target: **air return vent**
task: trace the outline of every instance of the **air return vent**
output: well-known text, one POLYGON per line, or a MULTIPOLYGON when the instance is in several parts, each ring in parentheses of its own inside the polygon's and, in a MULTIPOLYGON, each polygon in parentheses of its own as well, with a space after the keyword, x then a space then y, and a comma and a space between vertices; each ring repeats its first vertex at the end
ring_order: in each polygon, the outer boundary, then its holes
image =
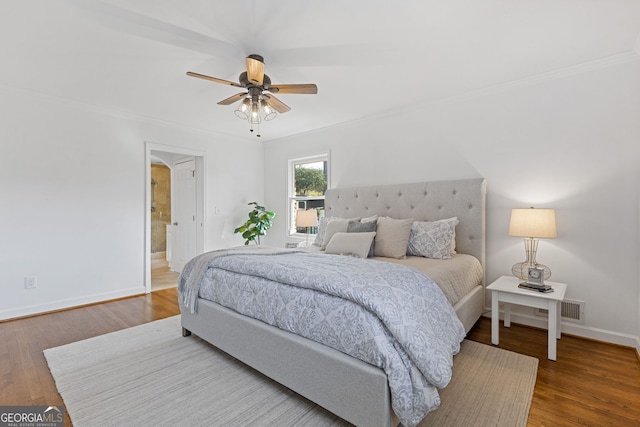
MULTIPOLYGON (((585 301, 580 301, 564 300, 561 304, 561 319, 564 320, 576 323, 584 324, 585 308, 585 301)), ((548 309, 535 308, 535 314, 539 316, 548 317, 548 309)))

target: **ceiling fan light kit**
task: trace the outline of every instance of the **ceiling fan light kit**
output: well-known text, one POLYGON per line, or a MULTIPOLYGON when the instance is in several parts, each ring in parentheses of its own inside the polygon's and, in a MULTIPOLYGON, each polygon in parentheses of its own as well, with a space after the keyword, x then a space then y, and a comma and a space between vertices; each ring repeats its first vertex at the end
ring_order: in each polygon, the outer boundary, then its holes
POLYGON ((239 106, 234 112, 238 118, 245 120, 248 120, 249 116, 249 114, 248 114, 251 109, 251 103, 249 98, 245 98, 239 106))
POLYGON ((264 113, 264 119, 267 121, 273 120, 277 115, 277 112, 269 106, 266 100, 262 99, 261 102, 261 108, 264 113))
POLYGON ((285 113, 290 110, 288 106, 274 96, 273 93, 286 94, 317 94, 317 86, 313 84, 285 84, 273 85, 268 75, 264 74, 264 60, 262 56, 256 54, 252 54, 246 57, 246 70, 240 74, 238 83, 193 72, 187 72, 188 76, 199 78, 237 87, 245 88, 248 92, 241 92, 218 102, 219 105, 229 105, 241 101, 239 106, 234 112, 236 116, 243 120, 248 120, 250 127, 250 132, 254 132, 254 124, 257 129, 256 137, 260 137, 259 124, 263 121, 269 121, 274 119, 278 113, 285 113))

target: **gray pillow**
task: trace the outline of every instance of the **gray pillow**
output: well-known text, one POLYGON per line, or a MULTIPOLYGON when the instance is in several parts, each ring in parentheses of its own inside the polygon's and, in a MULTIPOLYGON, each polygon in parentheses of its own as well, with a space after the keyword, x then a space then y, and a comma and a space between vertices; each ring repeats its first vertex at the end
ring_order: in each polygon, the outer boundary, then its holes
MULTIPOLYGON (((360 221, 349 221, 347 228, 347 233, 375 232, 377 227, 377 221, 373 221, 365 222, 364 219, 360 221)), ((373 239, 371 245, 368 255, 368 257, 374 257, 374 250, 375 244, 373 239)))
POLYGON ((450 259, 455 243, 455 228, 459 221, 457 217, 430 222, 426 221, 417 221, 413 223, 409 239, 407 250, 407 254, 411 255, 437 259, 450 259))
POLYGON ((330 254, 349 255, 361 258, 367 258, 372 242, 376 234, 375 232, 363 232, 355 233, 337 232, 331 238, 326 248, 325 253, 330 254))
POLYGON ((411 219, 402 220, 385 217, 378 218, 376 233, 374 253, 378 257, 386 257, 399 259, 405 257, 407 252, 407 247, 412 225, 414 221, 411 219))

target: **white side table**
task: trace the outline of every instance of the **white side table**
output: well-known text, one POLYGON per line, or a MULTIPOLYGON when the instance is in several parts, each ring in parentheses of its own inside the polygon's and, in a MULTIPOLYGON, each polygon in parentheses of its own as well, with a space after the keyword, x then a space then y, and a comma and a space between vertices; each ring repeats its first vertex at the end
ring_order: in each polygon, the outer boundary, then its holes
POLYGON ((560 339, 561 335, 561 328, 560 323, 561 313, 560 306, 565 294, 567 285, 563 283, 553 282, 545 282, 553 287, 554 291, 549 293, 545 293, 519 288, 518 284, 522 281, 516 277, 510 276, 502 276, 488 286, 486 288, 492 292, 492 315, 491 338, 492 344, 499 345, 499 302, 507 303, 504 308, 504 327, 510 327, 510 304, 517 304, 537 308, 547 309, 549 314, 548 319, 548 359, 556 361, 556 339, 560 339))

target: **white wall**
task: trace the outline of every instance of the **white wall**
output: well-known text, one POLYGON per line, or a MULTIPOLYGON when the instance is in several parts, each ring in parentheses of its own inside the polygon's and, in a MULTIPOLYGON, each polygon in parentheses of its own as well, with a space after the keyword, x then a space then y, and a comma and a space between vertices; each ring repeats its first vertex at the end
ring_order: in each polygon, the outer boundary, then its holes
MULTIPOLYGON (((636 346, 638 341, 639 278, 640 88, 640 64, 636 61, 600 69, 584 70, 573 75, 514 85, 358 122, 271 142, 265 146, 265 204, 278 212, 286 212, 286 159, 330 150, 333 187, 464 178, 486 177, 488 184, 488 208, 487 277, 489 281, 510 273, 511 265, 525 258, 522 239, 507 236, 510 209, 516 207, 551 207, 556 209, 558 238, 541 241, 537 260, 551 267, 554 280, 568 283, 567 298, 586 301, 586 325, 564 324, 563 330, 576 334, 636 346)), ((285 224, 277 224, 268 235, 268 244, 284 245, 286 234, 285 224)), ((541 321, 524 309, 519 320, 534 324, 541 321)))
MULTIPOLYGON (((553 268, 553 279, 569 283, 567 298, 586 301, 586 325, 564 324, 564 331, 638 347, 640 316, 639 237, 640 233, 640 67, 637 61, 425 106, 272 142, 262 145, 251 141, 235 140, 130 117, 0 86, 0 319, 24 315, 144 292, 144 141, 205 151, 208 165, 205 250, 242 244, 232 230, 246 219, 247 201, 260 201, 280 214, 265 243, 282 246, 286 239, 286 160, 331 150, 332 186, 345 186, 478 177, 488 179, 488 280, 510 272, 511 265, 524 259, 522 240, 506 235, 510 208, 532 206, 556 208, 559 238, 541 242, 537 259, 553 268), (38 289, 24 290, 24 276, 37 275, 38 289)), ((535 324, 536 319, 523 310, 521 320, 535 324)))
POLYGON ((9 318, 144 292, 145 141, 203 151, 207 162, 204 250, 242 244, 242 239, 232 229, 243 221, 247 201, 263 198, 263 148, 261 144, 239 139, 235 140, 140 119, 62 100, 0 86, 0 265, 0 319, 9 318), (24 276, 37 275, 38 289, 24 290, 24 276))

